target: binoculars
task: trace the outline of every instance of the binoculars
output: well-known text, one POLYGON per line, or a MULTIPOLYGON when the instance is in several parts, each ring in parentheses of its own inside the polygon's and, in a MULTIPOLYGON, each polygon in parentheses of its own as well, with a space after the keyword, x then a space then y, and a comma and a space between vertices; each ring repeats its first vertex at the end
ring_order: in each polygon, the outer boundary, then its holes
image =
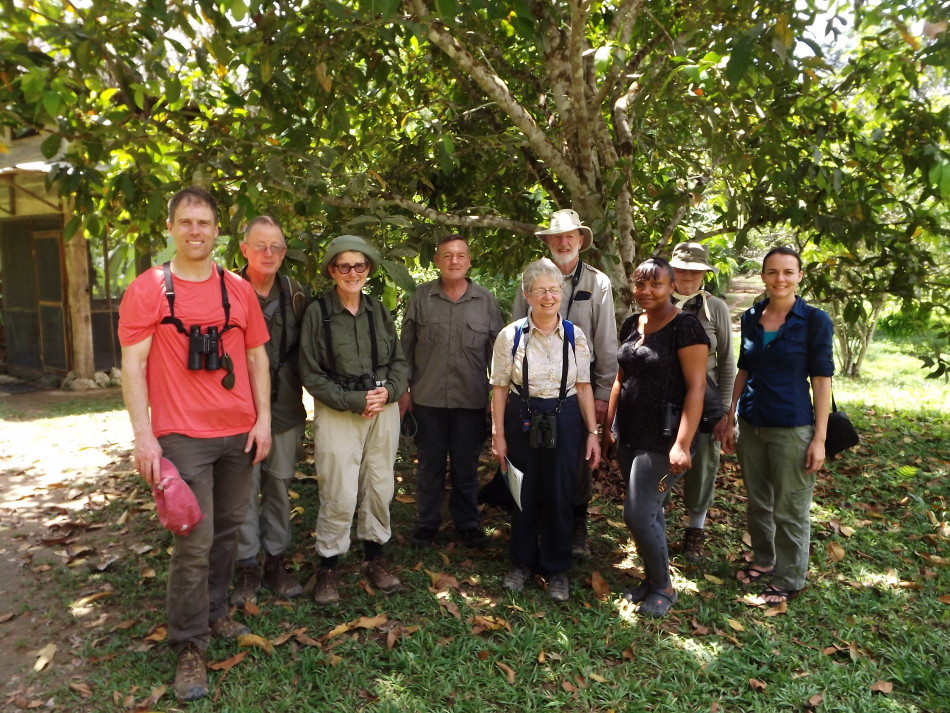
POLYGON ((221 369, 220 350, 220 337, 218 328, 214 326, 208 327, 206 333, 202 334, 200 326, 194 325, 190 327, 189 338, 188 369, 193 370, 205 369, 211 371, 221 369))
POLYGON ((532 448, 540 448, 551 449, 556 448, 557 440, 557 413, 554 411, 543 413, 539 411, 532 411, 531 416, 529 432, 529 446, 532 448))
POLYGON ((346 391, 371 391, 382 384, 382 382, 378 382, 373 375, 364 374, 356 377, 339 377, 338 382, 346 391))

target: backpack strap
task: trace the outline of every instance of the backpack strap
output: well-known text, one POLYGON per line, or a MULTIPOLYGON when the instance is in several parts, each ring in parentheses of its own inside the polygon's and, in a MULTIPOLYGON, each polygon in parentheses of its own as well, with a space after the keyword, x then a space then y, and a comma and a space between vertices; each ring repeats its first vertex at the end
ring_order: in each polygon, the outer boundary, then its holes
MULTIPOLYGON (((190 336, 179 318, 175 317, 174 311, 175 295, 170 267, 170 262, 164 262, 162 266, 166 300, 169 306, 170 315, 162 319, 160 324, 173 324, 181 334, 190 336)), ((235 326, 229 324, 230 306, 223 269, 220 265, 214 264, 219 276, 222 298, 222 305, 225 316, 225 324, 218 334, 222 335, 227 331, 235 326)))
MULTIPOLYGON (((317 298, 321 310, 324 335, 327 343, 327 363, 329 375, 333 380, 338 378, 336 367, 335 356, 333 351, 332 332, 330 314, 325 293, 317 298)), ((378 350, 375 319, 371 299, 364 294, 364 310, 368 319, 368 326, 371 345, 372 370, 374 379, 379 366, 378 359, 378 350)))

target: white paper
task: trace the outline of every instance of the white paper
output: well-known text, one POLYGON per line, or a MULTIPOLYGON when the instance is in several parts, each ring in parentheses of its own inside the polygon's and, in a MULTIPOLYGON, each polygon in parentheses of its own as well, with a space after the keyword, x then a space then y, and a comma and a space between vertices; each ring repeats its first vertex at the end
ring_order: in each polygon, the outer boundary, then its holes
POLYGON ((510 460, 506 456, 507 470, 505 477, 510 491, 515 502, 519 509, 523 511, 521 499, 521 494, 524 475, 522 471, 515 467, 510 460))

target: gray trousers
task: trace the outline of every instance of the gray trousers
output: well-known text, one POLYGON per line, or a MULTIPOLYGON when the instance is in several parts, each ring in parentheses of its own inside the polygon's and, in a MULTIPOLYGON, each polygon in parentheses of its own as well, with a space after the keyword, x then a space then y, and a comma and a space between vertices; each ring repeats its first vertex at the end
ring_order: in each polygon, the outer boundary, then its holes
POLYGON ((168 575, 166 602, 169 646, 178 654, 189 642, 204 650, 207 646, 210 634, 209 622, 229 614, 228 589, 236 551, 238 529, 244 520, 251 480, 251 454, 244 451, 247 435, 201 439, 172 434, 158 438, 165 457, 175 464, 183 480, 190 486, 205 517, 187 536, 175 535, 168 575))
POLYGON ((304 427, 303 423, 277 434, 273 434, 271 450, 265 460, 253 467, 250 495, 244 522, 239 530, 238 537, 237 561, 253 560, 263 547, 265 555, 281 555, 289 548, 291 541, 289 486, 295 470, 297 449, 302 439, 304 427))
POLYGON ((762 569, 776 567, 772 580, 775 587, 792 591, 804 587, 807 573, 810 542, 810 509, 816 473, 806 473, 805 464, 808 447, 815 431, 812 426, 785 428, 755 428, 740 418, 738 424, 737 453, 747 493, 747 526, 750 534, 755 566, 762 569))

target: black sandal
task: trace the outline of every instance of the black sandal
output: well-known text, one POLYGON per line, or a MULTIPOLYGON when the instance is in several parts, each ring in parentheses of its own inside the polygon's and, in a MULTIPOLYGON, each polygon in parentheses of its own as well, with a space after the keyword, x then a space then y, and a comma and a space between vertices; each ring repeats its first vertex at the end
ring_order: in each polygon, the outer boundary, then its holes
POLYGON ((763 578, 768 577, 774 574, 774 566, 767 570, 762 570, 750 566, 738 570, 736 573, 736 578, 741 584, 746 585, 754 584, 763 578))
POLYGON ((622 596, 625 601, 631 604, 641 603, 649 594, 651 590, 651 585, 646 579, 634 589, 625 591, 622 596))
POLYGON ((795 599, 801 593, 802 589, 794 590, 787 590, 776 587, 774 585, 768 585, 759 596, 766 605, 766 606, 773 607, 781 606, 782 602, 789 602, 795 599), (779 600, 771 602, 766 601, 767 596, 779 600))

